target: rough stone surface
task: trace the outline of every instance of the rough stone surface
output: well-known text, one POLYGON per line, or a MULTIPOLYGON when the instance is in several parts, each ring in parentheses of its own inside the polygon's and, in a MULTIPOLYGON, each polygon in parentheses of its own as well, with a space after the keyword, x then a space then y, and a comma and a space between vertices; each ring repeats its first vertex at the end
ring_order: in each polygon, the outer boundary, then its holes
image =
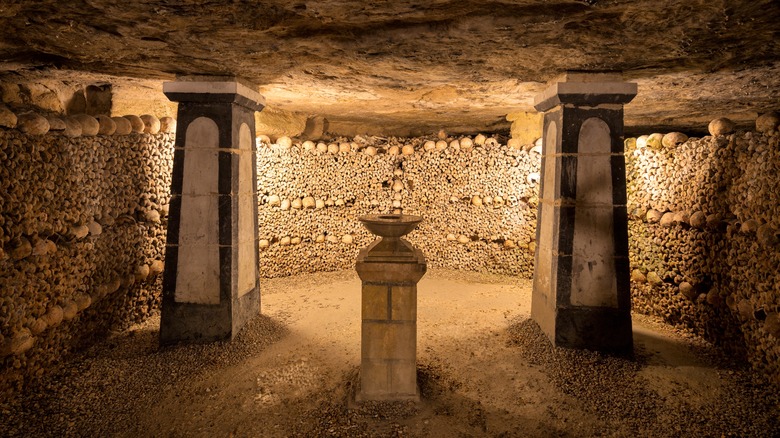
POLYGON ((507 121, 512 122, 510 130, 512 140, 517 141, 521 145, 532 144, 542 136, 542 114, 534 112, 517 112, 511 113, 506 116, 507 121))
POLYGON ((59 112, 75 104, 74 95, 81 90, 81 105, 87 107, 84 91, 90 84, 112 84, 113 109, 118 113, 172 115, 159 94, 153 108, 130 108, 176 74, 233 72, 259 84, 272 107, 302 115, 300 133, 309 115, 325 116, 334 131, 346 134, 360 132, 416 136, 451 127, 450 132, 508 129, 507 113, 531 110, 531 97, 544 88, 544 82, 566 70, 624 70, 628 79, 639 82, 641 97, 626 108, 627 127, 663 123, 680 131, 704 126, 713 114, 723 114, 743 125, 752 124, 756 113, 776 109, 780 87, 780 50, 775 41, 780 12, 772 0, 714 2, 703 0, 669 0, 660 7, 651 0, 616 2, 584 0, 515 0, 414 3, 406 1, 385 2, 325 1, 314 4, 276 0, 265 0, 250 4, 188 1, 152 6, 142 2, 126 5, 107 0, 91 0, 88 7, 76 8, 58 0, 36 2, 17 2, 0 13, 0 56, 7 61, 2 82, 16 86, 17 101, 33 101, 59 112), (49 81, 70 81, 78 70, 93 73, 77 87, 55 87, 49 81), (58 17, 54 20, 33 19, 44 16, 58 17), (197 36, 208 30, 208 38, 197 36))
POLYGON ((256 128, 257 134, 266 135, 271 137, 288 136, 297 136, 303 133, 307 124, 307 119, 304 115, 289 111, 278 109, 271 106, 260 112, 255 113, 256 128))
POLYGON ((314 141, 321 139, 326 132, 328 132, 329 125, 328 120, 321 116, 315 116, 307 119, 305 127, 302 133, 301 132, 301 137, 314 141))

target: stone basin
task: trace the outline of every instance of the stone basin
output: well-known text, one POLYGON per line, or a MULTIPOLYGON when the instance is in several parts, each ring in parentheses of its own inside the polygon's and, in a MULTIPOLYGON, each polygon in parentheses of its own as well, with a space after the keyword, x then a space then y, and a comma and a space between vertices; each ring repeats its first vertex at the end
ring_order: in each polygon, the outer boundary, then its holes
POLYGON ((407 234, 415 229, 423 219, 422 217, 413 215, 393 214, 380 214, 378 215, 365 215, 358 218, 368 230, 374 234, 384 238, 397 239, 407 234))
POLYGON ((369 231, 380 237, 361 251, 358 257, 360 261, 369 262, 396 263, 406 263, 413 262, 418 256, 414 247, 402 237, 415 229, 423 219, 419 216, 398 214, 381 214, 379 215, 367 215, 357 217, 369 231))

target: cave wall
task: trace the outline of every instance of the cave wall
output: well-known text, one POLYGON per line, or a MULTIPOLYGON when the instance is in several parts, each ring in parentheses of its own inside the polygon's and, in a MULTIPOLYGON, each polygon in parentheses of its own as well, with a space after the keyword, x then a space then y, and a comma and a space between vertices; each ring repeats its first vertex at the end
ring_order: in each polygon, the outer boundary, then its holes
MULTIPOLYGON (((428 256, 430 266, 532 277, 538 174, 538 149, 497 144, 465 150, 448 147, 444 151, 426 150, 427 138, 391 139, 374 142, 342 142, 328 145, 300 144, 262 148, 258 158, 260 202, 261 274, 268 277, 353 267, 357 251, 373 239, 356 220, 359 215, 402 211, 425 216, 425 221, 408 238, 428 256), (496 196, 503 198, 504 205, 488 204, 496 196)), ((776 237, 780 226, 780 157, 777 130, 764 133, 751 131, 689 139, 671 136, 667 138, 683 140, 663 146, 659 133, 648 144, 647 138, 628 139, 626 154, 630 219, 629 228, 633 310, 659 316, 670 323, 687 328, 745 359, 761 372, 780 380, 780 252, 776 237)))
POLYGON ((69 352, 136 321, 141 321, 159 307, 165 238, 164 222, 169 196, 173 137, 172 133, 86 136, 69 137, 52 131, 43 135, 29 135, 14 129, 0 130, 0 268, 0 393, 21 387, 32 378, 41 374, 69 352))
MULTIPOLYGON (((174 133, 67 136, 55 131, 39 136, 9 128, 0 130, 0 291, 0 390, 16 389, 42 373, 70 351, 144 318, 159 308, 174 133)), ((357 221, 359 215, 398 212, 424 215, 425 221, 408 238, 426 254, 430 266, 532 277, 540 148, 533 145, 503 144, 498 139, 479 136, 441 139, 357 137, 329 143, 292 143, 288 138, 258 147, 260 270, 263 277, 352 268, 358 251, 374 239, 357 221)), ((627 140, 627 158, 633 303, 635 311, 658 315, 671 323, 683 326, 746 358, 759 371, 780 381, 780 249, 777 232, 780 228, 780 150, 776 129, 765 133, 745 132, 689 140, 668 148, 643 138, 627 140)))
POLYGON ((629 227, 633 306, 635 311, 660 316, 670 323, 690 328, 694 332, 720 345, 736 356, 746 357, 756 370, 780 382, 780 250, 777 239, 780 228, 780 146, 777 130, 770 130, 766 133, 744 132, 694 139, 670 148, 655 142, 656 147, 644 146, 646 139, 627 140, 627 174, 629 207, 631 216, 629 227))
POLYGON ((432 140, 422 138, 404 139, 379 139, 358 137, 356 141, 280 146, 261 147, 258 156, 260 271, 262 276, 273 277, 320 271, 353 268, 359 250, 369 244, 374 238, 356 219, 361 215, 399 212, 422 215, 424 220, 418 229, 408 235, 408 240, 423 251, 430 266, 514 275, 530 278, 532 272, 540 159, 538 147, 510 148, 493 138, 476 138, 478 145, 470 138, 439 140, 439 151, 432 140))

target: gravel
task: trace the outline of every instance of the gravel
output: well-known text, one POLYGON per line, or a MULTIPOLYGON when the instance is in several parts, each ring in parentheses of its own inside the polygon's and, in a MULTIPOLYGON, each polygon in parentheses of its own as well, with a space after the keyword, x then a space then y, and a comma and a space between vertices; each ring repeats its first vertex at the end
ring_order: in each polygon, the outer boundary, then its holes
MULTIPOLYGON (((584 402, 585 410, 604 422, 603 434, 613 436, 762 436, 771 437, 780 435, 779 411, 780 397, 767 382, 758 382, 745 366, 733 363, 700 339, 691 337, 689 333, 679 334, 680 339, 688 339, 688 347, 711 366, 720 368, 719 373, 724 388, 719 397, 699 402, 695 399, 665 398, 658 394, 647 381, 640 376, 641 370, 648 365, 649 354, 636 348, 633 355, 611 355, 585 350, 576 350, 554 347, 531 319, 524 319, 509 326, 510 344, 520 349, 523 355, 530 363, 539 365, 554 384, 563 392, 584 402)), ((674 330, 659 324, 655 329, 669 332, 674 330)))
POLYGON ((354 403, 354 393, 358 380, 358 356, 345 362, 328 357, 318 346, 341 340, 354 306, 350 308, 334 294, 337 288, 358 287, 353 272, 339 272, 264 281, 264 299, 271 310, 251 322, 233 342, 158 348, 158 315, 71 357, 61 368, 23 393, 0 402, 0 437, 167 436, 359 437, 382 436, 452 437, 457 436, 659 436, 780 436, 779 396, 776 389, 698 338, 637 314, 634 322, 664 342, 652 345, 638 341, 633 355, 617 356, 588 351, 554 348, 526 314, 530 283, 502 277, 433 270, 419 309, 438 308, 439 314, 421 313, 426 330, 418 334, 418 378, 422 399, 420 403, 354 403), (321 315, 322 328, 314 341, 303 335, 305 305, 310 306, 307 315, 321 315), (676 362, 664 349, 685 352, 676 362), (461 288, 458 300, 445 300, 456 292, 452 288, 461 288), (342 305, 322 308, 324 302, 342 305))
POLYGON ((266 316, 260 316, 251 320, 234 341, 160 348, 157 345, 159 314, 144 322, 93 346, 64 364, 60 370, 16 397, 0 403, 0 436, 13 437, 112 436, 134 426, 135 412, 152 404, 158 394, 206 374, 231 366, 257 354, 286 334, 286 329, 266 316))

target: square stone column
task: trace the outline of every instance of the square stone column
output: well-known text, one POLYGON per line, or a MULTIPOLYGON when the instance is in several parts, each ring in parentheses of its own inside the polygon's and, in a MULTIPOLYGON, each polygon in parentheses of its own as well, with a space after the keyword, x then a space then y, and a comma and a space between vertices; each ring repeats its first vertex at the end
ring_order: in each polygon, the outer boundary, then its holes
POLYGON ((628 350, 632 348, 632 329, 630 313, 630 301, 625 162, 623 147, 623 105, 631 101, 637 92, 637 84, 622 82, 622 75, 613 73, 569 73, 536 98, 535 108, 544 112, 542 178, 537 229, 537 247, 532 300, 532 317, 556 346, 602 350, 628 350))
POLYGON ((160 344, 169 344, 182 341, 201 342, 233 338, 250 318, 259 313, 258 232, 257 218, 255 112, 264 109, 264 99, 252 86, 234 77, 191 76, 164 83, 163 91, 170 100, 179 102, 163 286, 160 344))
MULTIPOLYGON (((356 401, 375 400, 397 401, 410 400, 419 400, 416 369, 417 299, 417 284, 426 271, 426 260, 421 251, 416 249, 406 255, 405 260, 396 262, 388 261, 391 257, 385 257, 385 261, 368 253, 376 246, 376 242, 359 252, 356 269, 362 281, 362 312, 360 390, 356 395, 356 401)), ((401 238, 404 245, 411 249, 411 244, 401 238)))

